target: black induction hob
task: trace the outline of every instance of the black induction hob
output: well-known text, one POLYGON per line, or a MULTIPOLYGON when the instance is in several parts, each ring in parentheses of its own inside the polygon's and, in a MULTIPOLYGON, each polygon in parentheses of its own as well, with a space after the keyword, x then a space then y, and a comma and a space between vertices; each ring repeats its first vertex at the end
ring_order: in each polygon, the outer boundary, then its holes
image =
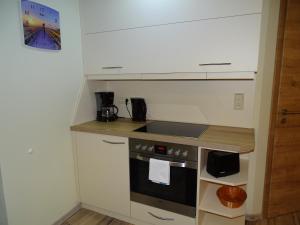
POLYGON ((208 128, 208 125, 198 124, 185 123, 175 122, 160 121, 156 121, 147 124, 144 126, 135 130, 137 132, 151 133, 175 136, 179 136, 197 138, 208 128))

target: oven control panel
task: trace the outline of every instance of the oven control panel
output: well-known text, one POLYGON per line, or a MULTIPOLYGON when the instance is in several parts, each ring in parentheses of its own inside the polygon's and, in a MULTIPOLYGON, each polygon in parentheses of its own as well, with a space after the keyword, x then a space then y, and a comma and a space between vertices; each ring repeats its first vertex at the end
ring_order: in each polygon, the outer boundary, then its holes
POLYGON ((129 139, 130 152, 131 151, 141 153, 145 155, 151 155, 162 156, 170 158, 175 158, 185 160, 197 161, 198 159, 198 148, 197 146, 193 146, 177 144, 172 143, 162 142, 151 141, 139 139, 129 139))

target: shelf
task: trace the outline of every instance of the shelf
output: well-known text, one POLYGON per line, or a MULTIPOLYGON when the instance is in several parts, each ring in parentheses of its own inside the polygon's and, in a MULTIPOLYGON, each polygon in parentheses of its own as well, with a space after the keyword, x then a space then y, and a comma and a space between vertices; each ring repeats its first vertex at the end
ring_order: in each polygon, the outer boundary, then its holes
POLYGON ((245 225, 245 216, 242 216, 237 218, 231 219, 216 215, 208 213, 202 212, 204 213, 200 213, 199 218, 199 224, 197 225, 245 225))
MULTIPOLYGON (((245 214, 245 203, 239 208, 233 209, 223 206, 219 200, 216 193, 218 188, 222 186, 220 185, 206 182, 205 181, 206 185, 200 185, 205 189, 200 191, 202 192, 203 190, 203 195, 201 199, 200 200, 200 204, 199 209, 203 211, 208 212, 222 216, 229 218, 234 218, 242 216, 246 215, 245 214)), ((243 189, 246 186, 242 186, 243 189)))
POLYGON ((88 74, 84 76, 86 76, 88 80, 139 80, 141 79, 141 75, 139 74, 88 74))
POLYGON ((200 180, 221 184, 223 185, 238 186, 247 184, 248 180, 248 160, 246 159, 240 159, 240 172, 237 174, 236 174, 229 176, 224 177, 216 178, 211 175, 206 171, 206 167, 203 168, 200 175, 200 180))
POLYGON ((239 72, 223 73, 221 72, 217 73, 195 72, 171 72, 169 73, 133 73, 135 74, 130 73, 126 73, 104 74, 87 74, 86 76, 88 80, 249 80, 254 79, 254 72, 239 72))
POLYGON ((88 80, 206 80, 206 73, 204 72, 173 72, 171 73, 145 73, 125 74, 87 74, 86 76, 88 80))

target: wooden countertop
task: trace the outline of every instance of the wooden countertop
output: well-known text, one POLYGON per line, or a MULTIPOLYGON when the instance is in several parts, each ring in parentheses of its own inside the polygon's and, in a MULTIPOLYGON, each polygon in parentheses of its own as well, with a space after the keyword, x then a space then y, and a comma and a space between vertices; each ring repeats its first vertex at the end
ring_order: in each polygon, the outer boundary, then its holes
MULTIPOLYGON (((227 151, 231 152, 246 153, 254 151, 254 129, 240 128, 220 126, 216 126, 212 125, 198 138, 193 138, 174 136, 163 135, 138 132, 134 132, 134 130, 145 125, 145 123, 138 122, 134 122, 129 119, 121 119, 121 118, 116 121, 106 123, 104 122, 92 121, 77 125, 72 126, 70 130, 75 131, 102 134, 142 139, 167 142, 190 145, 196 146, 200 146, 204 148, 227 151)), ((152 122, 148 121, 147 123, 152 122)))

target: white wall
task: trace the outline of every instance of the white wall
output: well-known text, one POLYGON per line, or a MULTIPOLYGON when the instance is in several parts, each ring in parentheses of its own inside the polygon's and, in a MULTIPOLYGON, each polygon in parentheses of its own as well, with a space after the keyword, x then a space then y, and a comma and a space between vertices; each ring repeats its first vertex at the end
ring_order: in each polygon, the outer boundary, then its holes
POLYGON ((248 213, 254 215, 261 214, 262 210, 266 160, 267 147, 268 143, 269 127, 272 93, 272 87, 274 74, 277 34, 280 3, 280 0, 264 0, 261 33, 261 43, 260 50, 259 67, 257 76, 256 89, 254 118, 255 138, 256 145, 251 162, 250 167, 249 182, 251 184, 248 189, 248 196, 252 196, 248 200, 248 213))
POLYGON ((80 94, 78 97, 77 104, 75 108, 75 110, 72 122, 73 125, 82 123, 96 119, 96 110, 97 112, 96 105, 95 92, 100 91, 107 91, 107 82, 105 81, 94 81, 84 80, 82 83, 81 87, 80 94))
POLYGON ((109 81, 107 89, 115 92, 115 104, 120 108, 120 116, 129 117, 125 107, 125 98, 137 96, 145 98, 148 109, 147 118, 151 119, 184 122, 205 123, 217 125, 222 125, 244 127, 253 127, 253 114, 255 81, 109 81), (245 93, 245 99, 244 110, 234 110, 234 93, 245 93))
POLYGON ((38 2, 46 4, 60 11, 62 40, 62 50, 57 52, 38 50, 26 47, 22 44, 21 23, 19 15, 19 0, 0 0, 0 50, 0 127, 0 163, 2 167, 2 175, 9 225, 50 225, 76 205, 78 201, 75 185, 74 169, 69 126, 76 97, 82 77, 81 41, 79 14, 78 4, 77 0, 37 0, 38 2), (29 148, 33 148, 33 154, 26 153, 29 148))

